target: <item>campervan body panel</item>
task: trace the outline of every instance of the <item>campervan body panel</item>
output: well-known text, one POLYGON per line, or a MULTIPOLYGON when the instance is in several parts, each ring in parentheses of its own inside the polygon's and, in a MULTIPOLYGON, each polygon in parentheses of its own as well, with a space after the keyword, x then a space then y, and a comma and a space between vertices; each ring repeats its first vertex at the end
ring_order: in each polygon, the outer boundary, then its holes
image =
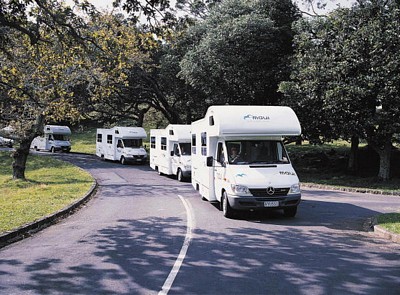
POLYGON ((191 127, 190 125, 171 124, 164 129, 154 129, 150 130, 150 167, 161 174, 172 175, 177 175, 179 180, 190 177, 191 171, 190 139, 191 139, 190 133, 191 127))
POLYGON ((147 159, 147 153, 142 144, 142 140, 148 136, 142 127, 112 127, 114 128, 107 129, 101 128, 97 129, 96 144, 96 155, 104 159, 115 161, 120 161, 123 165, 130 162, 137 163, 146 163, 147 159))
POLYGON ((301 127, 296 115, 289 107, 267 106, 213 106, 208 109, 205 118, 192 123, 192 185, 207 200, 221 202, 230 209, 246 210, 267 209, 284 209, 285 215, 294 216, 301 198, 299 180, 296 173, 291 164, 282 141, 282 136, 297 136, 301 134, 301 127))
POLYGON ((35 138, 34 139, 31 144, 31 148, 36 150, 57 151, 62 151, 69 152, 71 149, 70 137, 71 133, 71 129, 67 126, 49 125, 45 125, 43 135, 35 138))

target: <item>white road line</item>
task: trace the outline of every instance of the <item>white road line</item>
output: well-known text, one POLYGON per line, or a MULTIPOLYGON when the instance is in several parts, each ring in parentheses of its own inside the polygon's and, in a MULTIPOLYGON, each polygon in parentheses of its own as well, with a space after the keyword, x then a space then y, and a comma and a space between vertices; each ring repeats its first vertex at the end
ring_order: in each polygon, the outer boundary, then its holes
POLYGON ((194 224, 192 211, 190 204, 180 195, 178 195, 184 205, 186 210, 187 220, 187 229, 185 238, 180 252, 175 262, 173 267, 168 276, 161 290, 157 295, 167 295, 177 275, 185 257, 191 241, 192 239, 192 232, 194 224))

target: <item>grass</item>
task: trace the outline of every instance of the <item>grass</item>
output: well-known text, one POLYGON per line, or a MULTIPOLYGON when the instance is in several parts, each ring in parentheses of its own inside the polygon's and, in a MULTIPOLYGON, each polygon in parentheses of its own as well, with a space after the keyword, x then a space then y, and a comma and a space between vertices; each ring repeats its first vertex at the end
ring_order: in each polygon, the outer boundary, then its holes
POLYGON ((378 216, 378 224, 385 229, 393 233, 400 234, 400 213, 388 213, 390 214, 385 214, 378 216))
POLYGON ((0 152, 0 161, 2 164, 0 167, 0 233, 5 232, 42 218, 58 211, 84 196, 91 187, 93 180, 90 174, 71 164, 48 157, 43 157, 30 155, 28 159, 26 171, 26 181, 12 179, 12 159, 9 152, 0 152))
POLYGON ((396 162, 400 155, 399 151, 394 153, 392 165, 393 179, 383 182, 376 177, 379 158, 364 145, 361 145, 359 151, 359 172, 355 174, 349 174, 346 170, 347 168, 348 156, 350 148, 349 143, 342 141, 318 146, 308 144, 298 145, 291 144, 287 146, 290 157, 302 183, 310 183, 341 188, 348 188, 357 189, 361 191, 375 190, 379 192, 386 193, 398 192, 400 195, 400 177, 399 172, 396 168, 396 162))
POLYGON ((94 127, 93 129, 89 129, 85 131, 73 131, 71 137, 71 146, 72 144, 71 151, 74 152, 78 152, 91 154, 95 154, 96 152, 96 130, 94 127))

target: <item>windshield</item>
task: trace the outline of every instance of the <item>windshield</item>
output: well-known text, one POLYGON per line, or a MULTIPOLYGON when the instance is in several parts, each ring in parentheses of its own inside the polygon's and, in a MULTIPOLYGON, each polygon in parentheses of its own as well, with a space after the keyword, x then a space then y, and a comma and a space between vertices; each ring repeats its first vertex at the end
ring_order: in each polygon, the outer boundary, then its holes
POLYGON ((49 138, 50 138, 50 140, 68 141, 69 141, 69 136, 61 134, 51 134, 49 138))
POLYGON ((123 139, 123 143, 125 148, 138 148, 142 146, 142 139, 123 139))
POLYGON ((281 141, 271 140, 244 140, 242 141, 230 141, 226 142, 226 146, 229 157, 228 158, 229 164, 274 164, 288 164, 289 160, 284 147, 281 141))
POLYGON ((184 155, 191 155, 191 143, 182 143, 178 144, 180 145, 181 154, 184 155))

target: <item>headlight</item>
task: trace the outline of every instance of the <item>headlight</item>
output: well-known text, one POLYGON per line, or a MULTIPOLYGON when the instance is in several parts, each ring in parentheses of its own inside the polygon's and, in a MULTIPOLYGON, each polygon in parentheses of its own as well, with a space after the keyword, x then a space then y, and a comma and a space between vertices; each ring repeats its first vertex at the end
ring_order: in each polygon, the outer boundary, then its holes
POLYGON ((239 194, 241 195, 245 194, 246 195, 251 195, 250 191, 249 191, 248 187, 241 185, 236 185, 232 184, 231 186, 232 190, 235 194, 239 194))
POLYGON ((293 184, 290 189, 289 194, 297 194, 301 193, 300 185, 298 182, 297 184, 293 184))
POLYGON ((184 165, 184 169, 187 170, 191 170, 191 165, 184 165))

